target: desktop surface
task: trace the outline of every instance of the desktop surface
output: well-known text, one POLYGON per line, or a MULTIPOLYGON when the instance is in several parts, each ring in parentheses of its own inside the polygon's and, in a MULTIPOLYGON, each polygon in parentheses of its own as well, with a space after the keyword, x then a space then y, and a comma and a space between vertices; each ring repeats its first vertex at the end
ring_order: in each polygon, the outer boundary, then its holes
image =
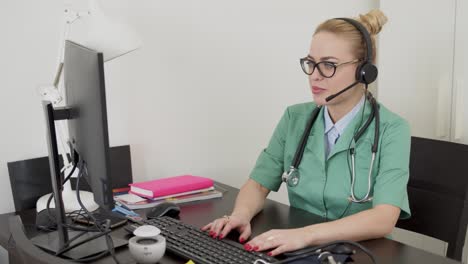
MULTIPOLYGON (((294 228, 315 223, 323 222, 323 218, 299 209, 293 208, 283 204, 269 200, 267 200, 263 211, 258 214, 252 221, 252 228, 253 236, 274 228, 294 228)), ((384 238, 361 242, 361 244, 371 250, 376 257, 379 264, 384 263, 427 263, 450 264, 459 263, 459 262, 384 238)), ((224 193, 223 198, 189 203, 180 205, 181 211, 179 216, 181 221, 197 227, 202 227, 214 218, 230 213, 239 189, 217 183, 228 191, 224 193)), ((33 225, 35 218, 35 210, 27 210, 19 213, 23 221, 26 234, 30 237, 35 236, 38 232, 33 225)), ((8 217, 14 213, 0 215, 0 245, 8 249, 9 230, 8 229, 8 217)), ((127 247, 116 249, 116 256, 120 263, 136 263, 129 251, 127 247)), ((164 257, 159 263, 164 264, 186 263, 186 260, 170 253, 166 253, 164 257)), ((371 263, 370 258, 359 250, 353 257, 356 263, 371 263)), ((122 227, 116 229, 112 232, 112 236, 127 239, 131 237, 122 227)), ((92 263, 115 263, 109 256, 92 263)), ((144 216, 146 211, 137 211, 144 216)), ((233 238, 235 234, 231 234, 229 237, 233 238)), ((56 263, 61 263, 59 258, 56 263)))

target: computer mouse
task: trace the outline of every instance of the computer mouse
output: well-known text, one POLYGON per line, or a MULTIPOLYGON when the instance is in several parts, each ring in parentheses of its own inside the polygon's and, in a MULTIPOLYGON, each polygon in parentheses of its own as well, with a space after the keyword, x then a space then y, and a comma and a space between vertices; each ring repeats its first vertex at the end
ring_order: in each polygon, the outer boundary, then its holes
POLYGON ((180 207, 174 203, 170 202, 164 202, 162 203, 157 205, 150 210, 146 215, 148 219, 156 218, 159 217, 164 216, 168 216, 174 218, 178 216, 180 212, 180 207))

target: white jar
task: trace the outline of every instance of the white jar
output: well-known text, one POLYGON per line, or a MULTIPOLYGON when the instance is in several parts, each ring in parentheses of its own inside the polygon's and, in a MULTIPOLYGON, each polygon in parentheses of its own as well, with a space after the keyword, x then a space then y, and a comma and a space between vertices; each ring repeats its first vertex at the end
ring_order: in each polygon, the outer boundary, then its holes
POLYGON ((129 249, 132 255, 137 262, 142 264, 146 264, 157 263, 163 256, 165 252, 166 246, 166 239, 160 235, 160 230, 153 226, 147 225, 137 228, 134 232, 135 236, 129 240, 129 249))

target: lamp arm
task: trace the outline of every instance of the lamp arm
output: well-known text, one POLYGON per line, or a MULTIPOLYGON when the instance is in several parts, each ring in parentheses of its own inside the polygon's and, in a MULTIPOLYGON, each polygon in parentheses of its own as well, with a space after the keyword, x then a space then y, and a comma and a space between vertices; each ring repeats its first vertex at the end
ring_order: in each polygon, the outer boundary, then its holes
POLYGON ((61 40, 60 38, 59 61, 59 66, 57 67, 57 71, 54 80, 53 84, 56 88, 60 90, 59 87, 61 76, 63 70, 64 50, 64 45, 65 41, 68 37, 70 31, 70 27, 74 22, 83 17, 89 16, 90 15, 90 11, 79 12, 69 9, 65 9, 64 12, 64 18, 65 24, 63 34, 61 40))
POLYGON ((62 60, 59 64, 54 80, 53 86, 57 88, 58 88, 58 87, 60 80, 63 69, 63 66, 64 64, 62 60))

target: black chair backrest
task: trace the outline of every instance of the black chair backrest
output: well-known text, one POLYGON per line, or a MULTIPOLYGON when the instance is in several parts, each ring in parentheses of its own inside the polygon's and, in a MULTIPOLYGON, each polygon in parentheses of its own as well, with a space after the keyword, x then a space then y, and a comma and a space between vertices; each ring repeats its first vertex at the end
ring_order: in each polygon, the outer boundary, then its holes
POLYGON ((408 185, 408 194, 412 218, 398 221, 397 227, 415 232, 439 239, 448 243, 447 257, 461 261, 468 220, 468 145, 422 138, 412 137, 411 144, 410 169, 410 179, 408 185))
POLYGON ((38 264, 50 264, 55 263, 72 264, 73 262, 63 259, 58 258, 53 255, 49 254, 35 246, 30 239, 28 239, 24 231, 23 225, 20 216, 16 215, 9 216, 9 228, 11 235, 9 242, 8 241, 9 261, 11 263, 22 263, 27 264, 31 263, 38 264))
MULTIPOLYGON (((48 156, 39 158, 10 162, 7 164, 9 172, 11 188, 12 190, 15 209, 17 212, 29 209, 35 208, 37 200, 44 195, 52 192, 50 170, 48 156)), ((129 183, 133 182, 131 162, 130 145, 110 147, 110 156, 112 189, 117 188, 127 187, 129 183)), ((89 185, 84 181, 80 181, 80 190, 84 190, 91 191, 89 185)), ((72 187, 75 190, 74 178, 71 179, 72 187)))
POLYGON ((7 164, 8 168, 15 209, 17 211, 22 211, 28 209, 35 208, 37 199, 44 195, 52 192, 52 186, 51 182, 49 162, 47 157, 42 157, 33 159, 11 162, 7 164))

